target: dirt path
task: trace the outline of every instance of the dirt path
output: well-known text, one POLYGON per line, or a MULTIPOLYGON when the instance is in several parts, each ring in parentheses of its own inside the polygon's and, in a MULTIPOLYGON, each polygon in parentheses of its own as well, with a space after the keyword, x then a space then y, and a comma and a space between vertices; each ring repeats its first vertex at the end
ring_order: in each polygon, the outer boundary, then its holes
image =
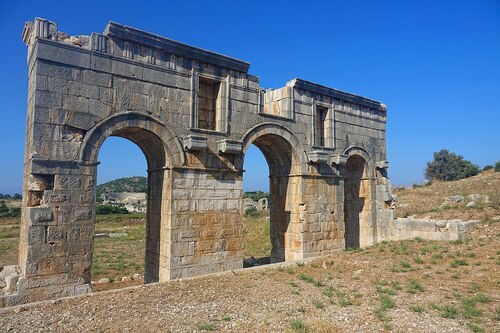
POLYGON ((76 298, 0 310, 0 327, 7 332, 67 331, 138 332, 197 332, 205 331, 228 332, 380 332, 384 331, 405 332, 469 332, 473 331, 498 332, 500 313, 499 307, 500 223, 482 225, 470 241, 448 243, 444 242, 410 241, 383 243, 363 251, 341 252, 330 258, 319 259, 307 263, 240 271, 219 276, 212 276, 98 293, 76 298))

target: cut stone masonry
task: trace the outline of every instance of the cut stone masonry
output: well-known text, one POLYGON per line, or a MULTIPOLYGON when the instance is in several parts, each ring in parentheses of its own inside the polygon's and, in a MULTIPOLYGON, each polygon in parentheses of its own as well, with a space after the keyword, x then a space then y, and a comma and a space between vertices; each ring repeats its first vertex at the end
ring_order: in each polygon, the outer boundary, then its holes
POLYGON ((10 270, 9 287, 1 289, 0 307, 91 292, 90 275, 93 251, 97 158, 102 143, 110 136, 125 137, 138 145, 145 155, 148 167, 147 220, 145 266, 145 282, 155 282, 242 268, 243 162, 250 144, 257 145, 268 161, 270 173, 271 262, 295 260, 330 254, 347 247, 361 247, 389 238, 388 225, 394 220, 386 154, 386 106, 380 102, 296 78, 281 88, 263 90, 257 77, 248 73, 249 63, 185 44, 110 21, 103 34, 73 36, 60 32, 54 22, 37 18, 24 26, 23 38, 28 48, 29 85, 22 219, 18 267, 10 270))

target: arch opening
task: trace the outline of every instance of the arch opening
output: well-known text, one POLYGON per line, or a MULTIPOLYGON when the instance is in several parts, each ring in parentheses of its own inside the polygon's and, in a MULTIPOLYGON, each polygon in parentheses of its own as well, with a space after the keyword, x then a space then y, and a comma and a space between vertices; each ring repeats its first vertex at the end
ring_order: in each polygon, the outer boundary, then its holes
POLYGON ((271 263, 280 262, 293 259, 293 254, 292 237, 289 232, 289 226, 291 222, 292 214, 292 201, 295 197, 296 188, 294 181, 291 177, 298 168, 297 158, 293 147, 287 140, 279 135, 275 134, 264 133, 254 135, 249 143, 255 145, 260 151, 266 160, 269 170, 269 196, 268 200, 269 212, 269 235, 271 246, 269 262, 271 263))
MULTIPOLYGON (((160 234, 162 222, 162 204, 166 159, 167 155, 162 140, 154 133, 141 127, 130 127, 124 126, 105 132, 97 139, 98 146, 97 151, 93 152, 95 157, 101 156, 101 150, 105 152, 109 149, 102 150, 108 141, 119 141, 123 143, 132 142, 135 146, 129 144, 124 156, 117 157, 122 163, 114 166, 116 173, 122 176, 125 170, 129 169, 131 164, 131 158, 140 158, 138 155, 142 155, 146 163, 143 164, 142 175, 147 175, 146 182, 142 184, 144 191, 142 197, 123 193, 114 196, 120 201, 134 201, 133 197, 143 202, 138 206, 139 212, 133 213, 128 216, 116 217, 114 223, 101 217, 96 218, 98 224, 104 220, 104 228, 97 225, 98 230, 108 228, 112 232, 119 231, 114 229, 124 228, 118 234, 123 235, 122 239, 110 239, 111 243, 120 244, 119 249, 114 250, 116 257, 112 265, 116 271, 123 270, 129 273, 131 267, 142 273, 144 283, 156 282, 160 280, 161 246, 160 234), (137 146, 142 153, 131 153, 137 146), (121 139, 110 139, 116 136, 121 139), (142 250, 142 255, 136 252, 142 250)), ((99 253, 93 252, 93 274, 99 269, 98 265, 99 253)), ((127 209, 131 210, 135 203, 130 203, 127 209)), ((95 240, 94 248, 97 244, 101 240, 95 240)), ((95 168, 96 177, 100 170, 95 168)), ((133 168, 136 173, 137 168, 133 168)))
POLYGON ((249 267, 267 264, 270 262, 271 249, 270 232, 269 193, 269 167, 263 154, 255 145, 251 145, 246 154, 244 166, 245 173, 243 180, 244 195, 243 200, 243 267, 249 267))
POLYGON ((353 155, 348 158, 345 166, 344 181, 344 211, 345 233, 345 245, 346 249, 355 249, 360 247, 361 241, 362 229, 366 226, 366 222, 368 218, 370 197, 370 190, 369 179, 367 175, 368 170, 367 163, 364 158, 359 155, 353 155))

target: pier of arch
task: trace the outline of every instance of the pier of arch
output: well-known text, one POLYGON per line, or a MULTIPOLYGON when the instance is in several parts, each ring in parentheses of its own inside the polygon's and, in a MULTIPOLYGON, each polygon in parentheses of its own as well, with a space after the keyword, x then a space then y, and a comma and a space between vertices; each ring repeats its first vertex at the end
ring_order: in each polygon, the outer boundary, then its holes
POLYGON ((347 247, 365 246, 385 238, 392 213, 387 204, 390 199, 386 155, 386 107, 380 102, 296 78, 277 89, 262 89, 258 78, 248 73, 249 63, 184 44, 110 21, 102 35, 70 36, 58 30, 54 22, 38 18, 25 24, 23 38, 28 48, 29 83, 25 164, 19 262, 5 278, 6 286, 0 290, 0 305, 5 306, 91 292, 90 273, 93 251, 97 158, 101 145, 108 136, 118 136, 133 141, 144 153, 148 166, 148 200, 145 281, 155 282, 242 268, 242 237, 243 160, 248 147, 254 143, 263 153, 270 168, 272 262, 289 261, 330 254, 347 247))

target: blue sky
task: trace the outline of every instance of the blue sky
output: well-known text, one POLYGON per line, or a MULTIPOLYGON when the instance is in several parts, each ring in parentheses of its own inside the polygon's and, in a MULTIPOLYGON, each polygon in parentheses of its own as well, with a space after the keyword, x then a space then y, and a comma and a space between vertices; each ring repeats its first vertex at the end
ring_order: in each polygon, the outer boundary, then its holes
MULTIPOLYGON (((0 82, 0 193, 21 192, 22 183, 26 114, 27 71, 26 64, 26 49, 21 39, 24 22, 39 16, 57 22, 59 30, 75 35, 102 31, 110 20, 142 29, 192 45, 208 49, 251 62, 250 73, 260 76, 263 88, 280 87, 294 76, 382 101, 388 105, 387 142, 390 178, 393 184, 404 185, 422 181, 425 163, 432 159, 433 152, 446 148, 481 166, 495 163, 500 157, 500 0, 456 1, 423 0, 413 1, 250 1, 90 1, 16 1, 0 0, 0 29, 2 40, 0 59, 2 78, 0 82)), ((99 183, 117 177, 145 174, 146 163, 139 149, 125 140, 111 138, 106 141, 100 153, 99 183)), ((245 190, 267 189, 267 166, 261 154, 255 148, 245 159, 245 190)))

